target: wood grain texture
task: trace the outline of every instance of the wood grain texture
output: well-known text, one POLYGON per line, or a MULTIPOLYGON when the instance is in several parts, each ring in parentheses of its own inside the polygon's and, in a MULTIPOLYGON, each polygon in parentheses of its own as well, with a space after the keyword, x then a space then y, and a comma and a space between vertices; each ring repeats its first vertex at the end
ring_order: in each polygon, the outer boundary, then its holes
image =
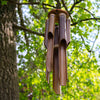
MULTIPOLYGON (((15 22, 16 24, 16 10, 15 12, 16 5, 7 3, 7 5, 1 5, 1 2, 0 4, 0 100, 19 100, 19 94, 18 79, 17 70, 17 66, 16 57, 17 59, 16 52, 16 35, 15 31, 16 31, 14 27, 13 26, 15 22)), ((10 0, 8 0, 9 3, 10 0)))

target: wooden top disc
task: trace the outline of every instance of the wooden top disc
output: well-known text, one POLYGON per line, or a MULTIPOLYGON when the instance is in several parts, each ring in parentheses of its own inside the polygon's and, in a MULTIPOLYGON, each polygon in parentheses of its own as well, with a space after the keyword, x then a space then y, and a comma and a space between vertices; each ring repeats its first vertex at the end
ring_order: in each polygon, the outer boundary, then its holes
POLYGON ((66 18, 70 17, 69 16, 68 12, 64 10, 58 9, 53 9, 55 10, 51 10, 48 14, 48 19, 50 15, 51 14, 55 14, 55 19, 56 17, 55 22, 58 22, 60 12, 61 13, 62 13, 66 14, 66 18))

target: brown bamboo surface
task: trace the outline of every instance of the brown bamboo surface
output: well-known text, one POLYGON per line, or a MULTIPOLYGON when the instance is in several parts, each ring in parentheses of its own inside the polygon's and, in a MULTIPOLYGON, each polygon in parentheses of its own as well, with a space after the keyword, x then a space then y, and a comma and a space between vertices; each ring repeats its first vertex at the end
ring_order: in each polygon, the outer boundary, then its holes
POLYGON ((66 63, 67 65, 66 60, 66 48, 65 44, 61 44, 59 47, 59 69, 60 79, 60 83, 61 87, 63 84, 65 86, 66 85, 67 77, 67 68, 66 63))
POLYGON ((49 23, 49 19, 47 19, 45 25, 45 31, 44 44, 47 49, 48 41, 48 33, 49 23))
POLYGON ((49 38, 51 39, 48 39, 48 43, 47 54, 46 61, 46 65, 48 72, 51 72, 53 68, 53 50, 54 42, 53 38, 49 38))
POLYGON ((53 54, 54 42, 54 38, 55 24, 55 14, 51 14, 49 20, 49 24, 48 35, 48 39, 47 52, 46 64, 48 72, 51 72, 53 68, 53 54))
POLYGON ((66 26, 67 32, 66 30, 67 40, 67 47, 69 45, 70 41, 70 19, 67 19, 66 24, 67 24, 66 26))
POLYGON ((66 54, 67 40, 66 27, 66 14, 62 13, 60 13, 59 16, 59 67, 60 81, 60 85, 66 85, 67 75, 67 68, 66 63, 67 65, 66 58, 66 54))
POLYGON ((54 59, 53 72, 53 87, 56 94, 60 94, 60 86, 59 73, 59 62, 58 64, 59 60, 58 49, 56 47, 54 50, 54 59))
POLYGON ((49 21, 49 26, 48 35, 48 39, 51 38, 53 38, 55 29, 55 14, 50 14, 49 21))
POLYGON ((59 33, 60 31, 59 38, 59 43, 64 42, 66 45, 67 47, 67 40, 66 27, 66 15, 64 13, 60 13, 59 18, 59 33))
MULTIPOLYGON (((59 76, 59 62, 58 64, 59 60, 59 57, 58 48, 54 48, 54 52, 53 61, 54 59, 53 64, 53 87, 56 94, 60 94, 60 89, 59 76)), ((58 45, 59 43, 59 27, 57 26, 55 26, 55 32, 54 41, 54 45, 58 45)))
POLYGON ((49 77, 50 79, 49 73, 47 69, 46 67, 46 78, 49 85, 49 77))

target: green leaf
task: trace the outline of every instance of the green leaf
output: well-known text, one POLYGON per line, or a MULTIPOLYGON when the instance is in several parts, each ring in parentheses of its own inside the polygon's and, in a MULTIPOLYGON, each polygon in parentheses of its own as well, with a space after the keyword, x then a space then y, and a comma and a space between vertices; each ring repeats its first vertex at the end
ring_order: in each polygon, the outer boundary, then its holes
POLYGON ((6 0, 2 1, 1 0, 1 5, 7 5, 7 2, 9 1, 4 1, 6 0))
POLYGON ((81 5, 80 3, 81 7, 85 8, 86 7, 86 3, 81 3, 81 5))

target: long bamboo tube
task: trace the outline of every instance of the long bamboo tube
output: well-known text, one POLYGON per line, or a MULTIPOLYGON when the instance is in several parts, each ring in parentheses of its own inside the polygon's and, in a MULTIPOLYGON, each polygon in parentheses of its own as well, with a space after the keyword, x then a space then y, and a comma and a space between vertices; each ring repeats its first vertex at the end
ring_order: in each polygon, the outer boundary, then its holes
POLYGON ((58 64, 59 60, 58 47, 55 45, 58 45, 59 41, 59 28, 57 25, 55 28, 54 42, 54 50, 53 61, 54 59, 53 64, 53 87, 56 94, 60 94, 60 89, 59 76, 59 62, 58 64))
POLYGON ((46 64, 48 72, 52 71, 53 67, 53 55, 54 41, 54 36, 55 22, 55 14, 51 14, 49 19, 49 23, 48 36, 48 40, 47 53, 46 64))
POLYGON ((60 13, 62 14, 59 14, 59 26, 60 30, 59 28, 60 33, 59 44, 59 67, 60 81, 60 85, 66 85, 67 73, 66 59, 66 53, 67 41, 66 28, 66 15, 64 13, 60 13))
MULTIPOLYGON (((67 32, 66 30, 67 38, 67 48, 70 42, 70 19, 67 18, 66 26, 67 32)), ((68 72, 67 74, 67 83, 68 81, 68 72)), ((67 65, 67 57, 66 59, 66 67, 67 65)), ((66 56, 67 56, 67 55, 66 54, 66 56)))

